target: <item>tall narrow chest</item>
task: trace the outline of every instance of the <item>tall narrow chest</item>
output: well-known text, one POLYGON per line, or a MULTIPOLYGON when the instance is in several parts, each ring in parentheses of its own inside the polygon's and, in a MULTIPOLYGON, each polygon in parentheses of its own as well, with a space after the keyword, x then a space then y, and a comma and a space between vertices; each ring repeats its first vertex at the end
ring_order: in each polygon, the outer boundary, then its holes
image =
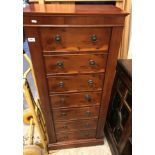
POLYGON ((24 8, 24 32, 28 42, 32 61, 39 93, 41 106, 45 120, 48 138, 48 145, 49 149, 55 149, 71 147, 85 146, 103 144, 103 132, 105 124, 110 94, 115 73, 115 69, 125 18, 127 14, 115 6, 107 5, 57 4, 33 4, 24 8))

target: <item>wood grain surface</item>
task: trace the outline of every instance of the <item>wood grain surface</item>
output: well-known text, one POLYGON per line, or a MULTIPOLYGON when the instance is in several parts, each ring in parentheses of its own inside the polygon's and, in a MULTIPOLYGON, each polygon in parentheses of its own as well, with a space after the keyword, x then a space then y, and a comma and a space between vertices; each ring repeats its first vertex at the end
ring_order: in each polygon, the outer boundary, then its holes
POLYGON ((48 145, 48 149, 57 149, 71 147, 88 146, 92 145, 103 144, 103 134, 111 90, 114 77, 117 58, 119 48, 124 24, 125 16, 128 14, 115 6, 106 5, 70 4, 47 4, 43 5, 36 4, 25 7, 24 9, 24 31, 28 40, 33 65, 41 102, 41 108, 43 111, 46 122, 46 127, 48 131, 48 136, 49 140, 48 145), (87 122, 84 122, 88 119, 92 121, 90 128, 86 129, 82 126, 87 122), (65 122, 71 130, 63 129, 65 122), (72 133, 67 136, 68 138, 64 140, 64 133, 72 133), (84 120, 80 123, 77 123, 77 127, 73 121, 77 121, 80 120, 84 120), (81 129, 81 132, 75 132, 75 128, 81 129), (97 119, 96 125, 93 118, 97 119), (83 135, 81 134, 85 132, 87 136, 83 135), (88 134, 90 130, 90 136, 88 134))
POLYGON ((94 105, 98 105, 100 104, 101 96, 101 91, 97 92, 93 92, 73 93, 67 94, 69 93, 63 94, 58 94, 50 95, 51 102, 53 109, 56 108, 74 107, 90 106, 94 105))
POLYGON ((56 122, 55 124, 56 132, 58 133, 63 132, 61 133, 68 131, 66 132, 73 131, 85 130, 90 129, 96 129, 97 125, 97 118, 92 118, 88 119, 79 119, 75 121, 66 121, 56 122))
POLYGON ((88 4, 84 5, 80 4, 67 4, 61 3, 59 4, 34 4, 28 5, 28 6, 24 8, 24 13, 27 14, 36 14, 41 15, 38 13, 42 13, 42 14, 46 13, 54 15, 57 14, 62 15, 66 14, 64 15, 71 14, 69 15, 81 14, 96 15, 94 14, 101 15, 99 14, 110 15, 119 15, 123 16, 127 15, 127 12, 124 11, 119 8, 116 7, 112 5, 101 5, 97 4, 93 5, 88 4))
POLYGON ((84 119, 89 118, 96 117, 98 116, 99 106, 91 106, 93 107, 89 107, 75 108, 70 108, 55 110, 57 109, 52 110, 53 112, 54 120, 55 122, 60 121, 74 120, 78 120, 79 118, 83 119, 82 118, 84 119))
POLYGON ((50 93, 57 93, 68 92, 72 92, 87 91, 102 90, 102 86, 104 79, 104 74, 92 74, 88 75, 76 75, 58 76, 50 76, 47 78, 48 82, 49 90, 50 93), (92 82, 92 84, 89 84, 89 82, 92 82))
POLYGON ((78 73, 95 73, 99 72, 100 73, 104 73, 105 71, 107 59, 107 54, 77 54, 70 54, 68 55, 60 55, 48 56, 44 56, 45 66, 46 71, 47 75, 69 74, 78 73))
POLYGON ((87 139, 91 138, 95 138, 96 132, 96 130, 95 129, 91 129, 91 130, 74 131, 70 132, 58 133, 57 135, 57 139, 59 142, 63 141, 74 140, 87 139))
POLYGON ((59 28, 55 27, 57 28, 40 28, 40 32, 42 43, 43 51, 69 51, 84 51, 103 50, 108 50, 109 40, 110 40, 111 28, 59 28), (59 42, 55 41, 56 36, 58 36, 62 39, 59 42), (94 43, 92 40, 92 36, 94 35, 96 36, 96 40, 94 43), (75 40, 74 37, 74 36, 76 36, 75 40))

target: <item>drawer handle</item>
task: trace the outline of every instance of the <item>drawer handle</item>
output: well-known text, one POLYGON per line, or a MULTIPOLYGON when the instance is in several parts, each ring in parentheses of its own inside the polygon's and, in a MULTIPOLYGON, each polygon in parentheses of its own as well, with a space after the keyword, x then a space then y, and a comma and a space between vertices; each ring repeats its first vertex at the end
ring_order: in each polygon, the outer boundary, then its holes
POLYGON ((64 67, 64 62, 62 61, 57 61, 56 63, 57 67, 62 68, 64 67))
POLYGON ((68 135, 66 135, 65 134, 64 139, 68 139, 68 135))
POLYGON ((64 87, 64 82, 62 81, 59 82, 59 87, 62 88, 64 87))
POLYGON ((91 116, 91 112, 90 111, 86 111, 85 113, 87 116, 91 116))
POLYGON ((61 103, 64 103, 65 102, 65 98, 63 97, 61 97, 60 100, 61 103))
POLYGON ((61 41, 61 36, 60 35, 56 35, 55 38, 56 43, 60 43, 61 41))
POLYGON ((86 101, 91 102, 91 96, 88 94, 86 94, 85 97, 86 101))
POLYGON ((97 37, 94 33, 91 37, 91 40, 94 44, 97 40, 97 37))
POLYGON ((91 135, 88 133, 83 134, 87 137, 91 135))
POLYGON ((63 112, 62 111, 61 116, 67 116, 67 113, 63 112))
POLYGON ((96 64, 97 63, 93 60, 89 60, 89 65, 91 66, 95 66, 96 64))
POLYGON ((89 122, 88 124, 87 122, 85 125, 86 128, 89 128, 90 126, 89 122))
POLYGON ((88 80, 88 84, 89 86, 93 86, 93 80, 88 80))
POLYGON ((69 128, 68 127, 66 124, 62 127, 65 129, 69 128))

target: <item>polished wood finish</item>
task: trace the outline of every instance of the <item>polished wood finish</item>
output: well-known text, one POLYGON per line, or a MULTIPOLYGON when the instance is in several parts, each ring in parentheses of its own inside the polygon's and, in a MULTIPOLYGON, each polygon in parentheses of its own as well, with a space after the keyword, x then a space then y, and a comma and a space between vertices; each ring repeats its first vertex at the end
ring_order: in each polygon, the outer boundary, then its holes
POLYGON ((79 131, 81 130, 69 132, 59 133, 58 132, 57 137, 58 141, 60 141, 61 143, 61 141, 76 140, 86 139, 95 138, 96 132, 97 131, 94 129, 89 130, 85 130, 79 131))
POLYGON ((120 60, 118 61, 117 70, 114 83, 110 100, 110 104, 108 114, 106 125, 106 133, 108 141, 110 145, 110 147, 113 153, 113 155, 118 155, 131 154, 131 150, 132 146, 130 141, 132 133, 132 64, 131 59, 126 60, 124 59, 125 60, 120 60))
POLYGON ((92 118, 88 119, 82 119, 84 120, 80 119, 72 121, 69 121, 65 122, 67 121, 62 121, 58 122, 58 120, 55 124, 56 132, 60 133, 61 132, 76 131, 81 130, 96 129, 97 122, 97 118, 92 118))
POLYGON ((107 112, 109 102, 109 98, 113 81, 118 51, 121 39, 125 16, 128 14, 115 6, 95 5, 87 5, 77 4, 73 5, 67 4, 52 4, 48 5, 31 5, 24 8, 24 30, 28 39, 33 64, 41 101, 41 108, 43 109, 46 122, 46 126, 48 129, 49 149, 55 149, 103 144, 103 133, 107 112), (67 140, 63 138, 68 137, 67 140))
POLYGON ((89 92, 77 93, 73 93, 67 94, 69 93, 63 94, 58 94, 50 95, 50 97, 53 109, 56 108, 74 107, 90 106, 95 105, 100 105, 101 95, 102 92, 100 91, 96 92, 89 92))
POLYGON ((106 73, 105 78, 103 89, 104 92, 102 96, 102 102, 105 104, 101 104, 99 116, 97 134, 97 138, 99 138, 103 137, 103 131, 106 120, 106 118, 102 116, 107 114, 108 106, 110 98, 111 91, 114 78, 115 72, 115 68, 117 61, 116 57, 117 58, 120 42, 122 35, 122 33, 123 29, 119 27, 115 28, 114 28, 112 32, 112 37, 111 39, 109 52, 110 52, 107 63, 106 73))
POLYGON ((76 120, 80 118, 86 119, 89 118, 96 117, 98 116, 99 106, 94 106, 92 107, 73 108, 69 108, 63 109, 56 110, 58 109, 53 110, 53 115, 55 123, 57 121, 75 120, 76 120))
POLYGON ((40 32, 42 43, 43 51, 53 51, 57 52, 62 51, 91 51, 95 49, 97 50, 101 50, 108 51, 109 39, 110 41, 111 28, 98 28, 98 29, 90 27, 91 28, 72 28, 68 27, 70 28, 40 28, 40 32), (56 38, 58 36, 62 39, 59 41, 60 42, 56 41, 56 38), (96 38, 96 41, 92 41, 92 38, 94 34, 96 38), (73 37, 73 33, 76 37, 75 41, 73 38, 73 37))
POLYGON ((33 14, 37 15, 44 14, 46 17, 47 13, 49 15, 53 14, 51 15, 85 15, 89 14, 90 15, 118 15, 123 16, 127 15, 127 12, 124 11, 119 8, 116 7, 112 5, 103 5, 95 4, 97 5, 92 5, 86 4, 88 5, 76 4, 48 4, 44 5, 36 4, 32 4, 24 8, 24 14, 27 15, 33 15, 33 14))
MULTIPOLYGON (((88 3, 93 2, 93 3, 96 2, 96 3, 99 2, 102 4, 102 3, 106 3, 115 4, 115 1, 117 3, 121 3, 125 0, 68 0, 67 2, 72 3, 81 2, 85 2, 83 3, 88 2, 86 3, 90 2, 88 3)), ((51 0, 29 0, 29 3, 33 3, 46 4, 44 3, 48 4, 46 3, 52 3, 53 1, 51 0)), ((65 2, 67 1, 65 0, 55 0, 54 2, 55 2, 59 3, 61 2, 65 2)))
POLYGON ((53 118, 50 110, 52 106, 50 103, 50 102, 48 94, 48 88, 45 74, 44 65, 42 57, 41 43, 39 37, 39 35, 37 29, 33 28, 27 28, 25 29, 24 29, 26 37, 36 37, 36 39, 35 43, 29 43, 29 46, 31 54, 31 59, 32 59, 35 76, 40 98, 41 107, 45 118, 46 125, 49 138, 49 143, 51 143, 56 142, 56 137, 54 129, 53 118), (35 51, 37 51, 37 55, 36 53, 35 51), (39 59, 39 64, 38 62, 39 59), (50 122, 48 121, 51 120, 50 122))
POLYGON ((98 91, 102 90, 102 87, 104 79, 104 74, 98 74, 82 75, 76 74, 76 75, 58 76, 51 76, 47 78, 48 80, 49 92, 52 93, 70 92, 88 91, 98 90, 98 91), (78 81, 80 82, 77 82, 78 81))
POLYGON ((33 14, 33 16, 25 16, 24 19, 24 24, 25 26, 36 27, 80 27, 81 28, 86 27, 107 27, 111 26, 114 27, 119 26, 123 26, 124 20, 123 16, 117 17, 117 18, 112 15, 104 16, 105 17, 99 16, 94 16, 94 18, 85 15, 85 16, 78 15, 76 18, 78 19, 76 20, 74 20, 74 16, 66 15, 68 16, 57 16, 59 15, 51 16, 45 16, 41 17, 36 14, 33 14), (31 21, 36 20, 37 22, 35 23, 31 21))
POLYGON ((44 59, 45 63, 45 67, 47 75, 60 74, 67 73, 65 74, 80 73, 97 73, 95 72, 104 73, 105 71, 107 59, 107 54, 88 54, 90 55, 82 54, 69 54, 67 55, 63 55, 45 56, 44 59))
POLYGON ((89 146, 99 145, 104 144, 104 143, 102 139, 90 138, 92 139, 87 139, 73 140, 67 141, 69 142, 64 141, 51 144, 48 145, 49 151, 51 148, 51 150, 55 149, 70 148, 82 147, 89 146))

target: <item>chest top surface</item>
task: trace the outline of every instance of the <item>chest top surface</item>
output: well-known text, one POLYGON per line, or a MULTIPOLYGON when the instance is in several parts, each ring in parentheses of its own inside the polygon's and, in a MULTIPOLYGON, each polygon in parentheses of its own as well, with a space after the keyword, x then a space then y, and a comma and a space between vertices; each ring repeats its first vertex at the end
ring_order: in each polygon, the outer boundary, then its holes
POLYGON ((127 13, 119 8, 116 7, 112 5, 100 5, 94 4, 96 5, 84 4, 86 5, 78 4, 31 4, 24 8, 24 14, 43 14, 61 15, 62 14, 75 15, 86 14, 86 15, 90 14, 94 14, 99 15, 99 14, 112 15, 127 15, 127 13))

